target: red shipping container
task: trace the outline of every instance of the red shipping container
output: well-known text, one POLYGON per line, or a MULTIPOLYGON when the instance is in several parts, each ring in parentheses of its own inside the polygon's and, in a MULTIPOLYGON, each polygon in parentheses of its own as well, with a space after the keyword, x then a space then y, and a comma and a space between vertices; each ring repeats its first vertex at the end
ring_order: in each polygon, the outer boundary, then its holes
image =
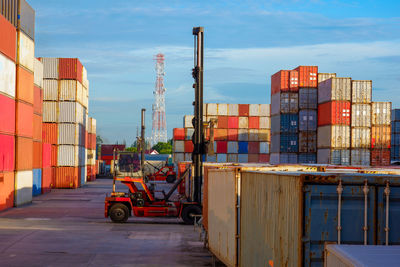
POLYGON ((298 71, 292 70, 289 73, 289 90, 292 91, 298 91, 299 87, 299 78, 298 71))
POLYGON ((53 187, 56 188, 78 188, 80 183, 79 178, 80 174, 79 173, 79 168, 77 167, 57 167, 55 170, 55 174, 53 187))
POLYGON ((239 117, 235 116, 232 116, 228 117, 228 128, 231 129, 238 129, 239 127, 239 117))
POLYGON ((226 140, 231 141, 238 141, 238 129, 228 129, 228 139, 226 140))
POLYGON ((249 104, 239 104, 239 116, 249 116, 249 104))
POLYGON ((43 168, 47 168, 52 166, 52 148, 51 144, 43 143, 42 144, 42 166, 43 168))
POLYGON ((184 141, 184 147, 185 153, 192 153, 193 151, 194 146, 192 141, 191 140, 189 141, 184 141))
POLYGON ((54 167, 52 166, 57 166, 58 156, 58 146, 56 145, 51 145, 51 166, 54 167))
POLYGON ((56 123, 42 123, 42 139, 43 143, 54 144, 58 144, 58 124, 56 123))
POLYGON ((26 70, 22 67, 21 66, 17 66, 16 71, 16 99, 21 100, 33 105, 34 101, 34 74, 26 70))
POLYGON ((229 129, 214 129, 214 140, 219 141, 223 141, 227 140, 228 130, 229 129))
POLYGON ((34 140, 33 145, 33 153, 32 157, 33 161, 33 169, 38 169, 42 168, 42 143, 40 142, 35 142, 34 140))
POLYGON ((318 86, 318 66, 300 66, 295 69, 299 72, 299 87, 317 88, 318 86))
POLYGON ((13 134, 15 134, 15 114, 16 110, 15 109, 16 107, 15 100, 4 95, 0 94, 0 112, 1 116, 0 123, 0 133, 13 134))
POLYGON ((185 140, 185 129, 183 128, 174 128, 173 131, 173 139, 176 140, 185 140))
POLYGON ((75 58, 60 58, 59 61, 59 78, 60 80, 65 79, 70 79, 77 80, 82 83, 82 77, 83 67, 79 59, 75 58))
POLYGON ((43 101, 43 90, 36 86, 34 86, 34 104, 33 102, 34 113, 42 115, 43 101))
POLYGON ((33 114, 33 139, 36 141, 42 141, 42 117, 41 115, 33 114))
POLYGON ((228 128, 228 117, 226 116, 218 116, 217 128, 224 129, 228 128))
POLYGON ((91 144, 90 149, 95 150, 96 148, 96 134, 91 134, 91 144))
POLYGON ((104 160, 113 160, 114 159, 113 155, 101 155, 101 159, 104 160))
POLYGON ((91 141, 89 135, 89 134, 85 129, 85 138, 86 136, 85 141, 85 148, 90 149, 90 145, 91 141))
POLYGON ((259 117, 249 117, 249 122, 248 120, 249 125, 249 129, 259 129, 259 117))
POLYGON ((5 17, 0 14, 0 34, 1 38, 0 47, 0 52, 6 56, 10 59, 15 62, 16 60, 16 29, 5 17))
POLYGON ((318 105, 318 126, 331 125, 350 125, 351 117, 351 103, 348 101, 331 101, 318 105))
POLYGON ((22 170, 32 170, 33 168, 33 140, 30 138, 20 137, 16 137, 15 160, 15 170, 19 171, 22 170))
POLYGON ((90 165, 88 165, 87 168, 87 181, 94 181, 96 176, 95 175, 95 167, 90 165))
POLYGON ((227 152, 227 141, 217 141, 217 153, 221 153, 226 154, 227 152))
POLYGON ((275 94, 282 91, 288 91, 289 89, 289 71, 287 70, 281 70, 271 76, 271 95, 275 94))
POLYGON ((120 145, 110 144, 112 145, 106 144, 102 144, 101 147, 101 154, 103 155, 107 155, 112 156, 115 148, 116 150, 123 151, 125 150, 125 145, 120 145))
POLYGON ((0 211, 13 207, 14 201, 14 188, 15 186, 14 173, 13 171, 11 172, 0 172, 0 211))
POLYGON ((53 173, 53 168, 49 167, 47 167, 42 169, 42 194, 44 194, 50 192, 52 187, 53 173))
POLYGON ((259 154, 248 154, 248 162, 251 163, 258 163, 259 161, 259 154))
POLYGON ((259 149, 260 145, 259 142, 248 142, 248 153, 251 154, 257 154, 259 153, 259 149))
POLYGON ((14 171, 15 158, 15 137, 12 135, 8 135, 0 134, 0 172, 5 172, 14 171))
POLYGON ((32 138, 33 136, 33 106, 19 101, 16 101, 16 135, 26 137, 32 138))
POLYGON ((371 160, 370 162, 371 166, 386 166, 390 165, 390 149, 371 149, 371 160))
POLYGON ((269 163, 270 161, 270 154, 259 154, 259 163, 269 163))

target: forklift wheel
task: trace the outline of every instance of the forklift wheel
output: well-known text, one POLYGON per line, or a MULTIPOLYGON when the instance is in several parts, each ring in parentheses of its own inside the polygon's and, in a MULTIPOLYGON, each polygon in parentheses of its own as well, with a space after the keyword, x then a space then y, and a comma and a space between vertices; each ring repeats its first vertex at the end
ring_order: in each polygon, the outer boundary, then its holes
POLYGON ((185 206, 182 211, 182 218, 185 224, 191 225, 195 224, 194 223, 195 217, 194 219, 193 215, 198 215, 202 214, 201 208, 199 206, 193 205, 187 205, 189 206, 185 206))
POLYGON ((129 216, 129 210, 127 206, 123 204, 119 203, 114 203, 110 209, 109 215, 111 219, 114 223, 123 223, 127 221, 129 216))
POLYGON ((172 183, 175 182, 176 178, 174 175, 168 175, 166 178, 166 182, 168 183, 172 183))

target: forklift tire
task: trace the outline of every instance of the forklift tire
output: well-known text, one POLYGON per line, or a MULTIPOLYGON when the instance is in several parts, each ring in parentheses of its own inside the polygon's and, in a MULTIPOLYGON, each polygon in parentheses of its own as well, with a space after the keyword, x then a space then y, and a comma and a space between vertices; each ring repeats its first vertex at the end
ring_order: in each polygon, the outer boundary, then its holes
POLYGON ((193 225, 194 223, 195 217, 194 219, 193 215, 198 215, 202 214, 202 211, 200 207, 196 205, 188 205, 184 207, 182 211, 182 218, 185 224, 189 225, 193 225))
POLYGON ((128 220, 129 214, 129 210, 127 206, 121 203, 116 203, 115 204, 114 203, 110 209, 109 214, 109 215, 111 219, 114 223, 124 223, 128 220))
POLYGON ((176 176, 172 175, 168 175, 166 178, 166 182, 169 183, 174 183, 176 180, 176 176))

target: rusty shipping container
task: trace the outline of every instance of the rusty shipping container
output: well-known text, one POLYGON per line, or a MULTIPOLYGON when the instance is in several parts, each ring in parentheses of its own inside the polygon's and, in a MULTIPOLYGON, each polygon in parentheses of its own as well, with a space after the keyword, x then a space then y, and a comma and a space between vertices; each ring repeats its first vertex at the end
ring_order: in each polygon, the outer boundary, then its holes
POLYGON ((343 165, 350 165, 350 159, 351 155, 350 153, 350 149, 333 149, 327 148, 329 149, 318 149, 317 152, 317 163, 320 164, 324 164, 343 165))
POLYGON ((386 166, 390 165, 390 149, 381 149, 377 148, 379 149, 371 149, 371 158, 370 162, 371 166, 386 166))
POLYGON ((371 103, 372 95, 372 81, 370 80, 352 80, 352 103, 357 104, 369 104, 371 103))
POLYGON ((351 126, 354 127, 371 127, 371 105, 369 104, 352 104, 351 109, 352 107, 351 116, 351 126))
POLYGON ((350 135, 350 126, 342 125, 329 125, 331 126, 326 126, 318 127, 318 135, 317 139, 318 141, 318 145, 317 143, 318 148, 350 148, 350 140, 351 142, 350 135))
POLYGON ((336 73, 318 73, 318 83, 320 83, 331 78, 332 78, 336 77, 336 73))
POLYGON ((352 127, 351 130, 351 148, 362 148, 369 149, 371 146, 371 128, 365 127, 352 127))
POLYGON ((390 125, 391 123, 391 102, 372 102, 372 125, 390 125))
POLYGON ((348 101, 330 101, 332 102, 327 102, 323 104, 318 105, 318 126, 330 125, 334 125, 338 124, 343 125, 350 125, 351 121, 351 103, 348 101))
POLYGON ((271 96, 271 115, 275 115, 283 113, 298 113, 299 107, 299 94, 297 93, 279 93, 271 96))
POLYGON ((317 133, 314 131, 300 131, 299 134, 299 152, 304 153, 316 153, 317 151, 317 133))
POLYGON ((371 148, 383 148, 385 149, 390 148, 391 144, 391 129, 390 125, 383 125, 379 126, 372 126, 371 129, 371 148))
POLYGON ((351 101, 351 78, 332 78, 321 82, 318 86, 318 103, 320 104, 331 101, 351 101))
POLYGON ((22 30, 26 34, 28 35, 30 39, 34 40, 35 34, 35 10, 28 4, 26 0, 0 0, 0 13, 12 24, 18 29, 22 30))
POLYGON ((300 66, 295 69, 298 73, 299 87, 317 88, 318 86, 318 67, 316 66, 300 66))

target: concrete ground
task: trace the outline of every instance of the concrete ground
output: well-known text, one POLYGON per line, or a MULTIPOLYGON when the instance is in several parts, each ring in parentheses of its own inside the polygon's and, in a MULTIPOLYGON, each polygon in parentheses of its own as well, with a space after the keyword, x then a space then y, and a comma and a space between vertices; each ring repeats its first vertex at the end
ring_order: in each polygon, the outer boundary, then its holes
POLYGON ((212 258, 199 239, 199 233, 194 230, 193 226, 183 225, 179 219, 130 218, 126 224, 113 224, 109 218, 104 218, 104 198, 106 193, 111 191, 112 185, 112 180, 106 179, 99 179, 75 190, 54 190, 48 194, 35 197, 33 203, 19 208, 13 208, 0 213, 0 266, 211 266, 212 258))

